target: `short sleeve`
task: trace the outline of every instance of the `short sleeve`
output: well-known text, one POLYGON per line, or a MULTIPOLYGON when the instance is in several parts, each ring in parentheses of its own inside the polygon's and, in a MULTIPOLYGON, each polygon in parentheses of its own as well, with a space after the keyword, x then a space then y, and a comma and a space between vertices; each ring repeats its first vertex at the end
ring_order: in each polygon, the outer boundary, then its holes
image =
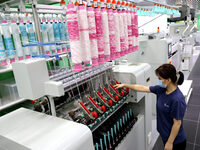
POLYGON ((173 101, 171 107, 171 113, 170 111, 171 118, 175 118, 177 120, 182 120, 183 119, 186 108, 186 105, 184 101, 186 100, 184 100, 177 99, 173 101))
POLYGON ((151 92, 157 95, 161 93, 163 88, 161 88, 161 87, 157 85, 158 86, 150 86, 149 88, 151 92))

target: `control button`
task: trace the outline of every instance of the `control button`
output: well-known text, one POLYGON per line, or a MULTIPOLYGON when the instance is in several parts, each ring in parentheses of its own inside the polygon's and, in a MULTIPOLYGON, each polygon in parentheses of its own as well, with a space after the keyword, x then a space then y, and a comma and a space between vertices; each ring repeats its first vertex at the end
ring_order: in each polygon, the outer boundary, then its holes
POLYGON ((123 91, 121 91, 120 94, 122 96, 124 96, 125 95, 123 91))
POLYGON ((101 111, 105 112, 106 109, 104 105, 101 106, 101 111))
POLYGON ((110 99, 108 102, 109 107, 110 106, 114 105, 113 104, 113 103, 110 99))
POLYGON ((115 96, 115 100, 118 101, 119 101, 119 97, 117 96, 115 96))
POLYGON ((98 116, 96 111, 95 110, 92 114, 92 115, 96 120, 97 116, 98 116))

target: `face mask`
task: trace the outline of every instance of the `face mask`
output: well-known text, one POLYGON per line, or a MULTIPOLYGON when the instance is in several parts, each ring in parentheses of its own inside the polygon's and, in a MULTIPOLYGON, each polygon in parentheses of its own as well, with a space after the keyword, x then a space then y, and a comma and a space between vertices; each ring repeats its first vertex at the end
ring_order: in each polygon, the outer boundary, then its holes
POLYGON ((158 80, 158 86, 163 87, 161 88, 166 88, 167 85, 163 84, 162 81, 163 80, 158 80))

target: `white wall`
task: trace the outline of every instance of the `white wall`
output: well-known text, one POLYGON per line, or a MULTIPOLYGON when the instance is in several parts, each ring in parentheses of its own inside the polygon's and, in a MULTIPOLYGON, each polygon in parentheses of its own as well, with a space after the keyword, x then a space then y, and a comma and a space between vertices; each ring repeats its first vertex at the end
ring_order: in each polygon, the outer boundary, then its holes
MULTIPOLYGON (((139 28, 139 32, 140 34, 143 33, 155 33, 157 32, 157 28, 160 27, 160 32, 165 32, 166 34, 167 30, 167 20, 168 16, 166 15, 164 15, 160 17, 146 25, 140 28, 139 28)), ((157 17, 158 16, 153 17, 143 16, 138 16, 138 25, 139 27, 144 24, 157 17)))

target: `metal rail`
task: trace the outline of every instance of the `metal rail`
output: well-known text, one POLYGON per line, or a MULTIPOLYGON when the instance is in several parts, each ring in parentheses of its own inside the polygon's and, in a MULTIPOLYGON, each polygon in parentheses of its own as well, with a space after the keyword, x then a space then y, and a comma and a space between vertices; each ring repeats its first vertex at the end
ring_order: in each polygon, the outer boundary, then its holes
MULTIPOLYGON (((37 36, 38 42, 42 42, 42 38, 40 29, 40 25, 37 11, 36 6, 35 4, 32 4, 32 9, 34 21, 34 24, 37 36)), ((44 54, 44 48, 42 47, 40 47, 40 54, 44 54)))

